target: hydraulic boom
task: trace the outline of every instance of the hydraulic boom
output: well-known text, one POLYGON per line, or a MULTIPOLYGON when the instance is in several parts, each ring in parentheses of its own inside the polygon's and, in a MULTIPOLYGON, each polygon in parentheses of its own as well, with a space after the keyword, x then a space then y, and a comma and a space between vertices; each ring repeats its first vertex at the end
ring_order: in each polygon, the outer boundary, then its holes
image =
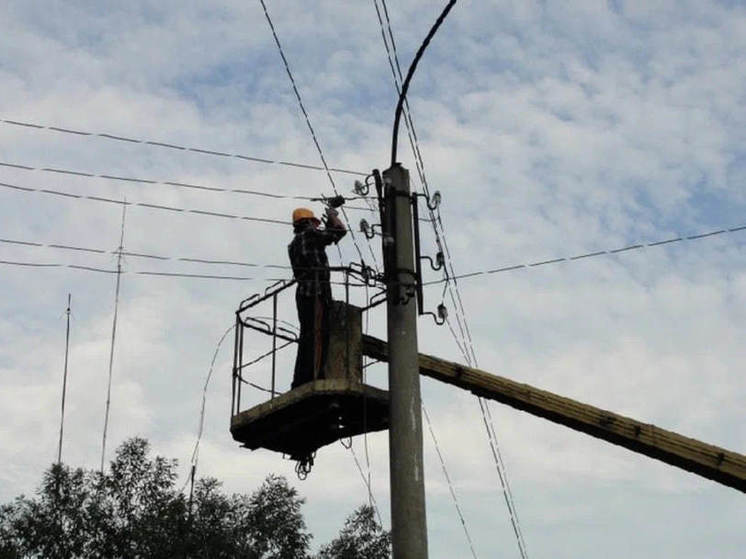
MULTIPOLYGON (((497 401, 603 440, 607 441, 683 469, 746 493, 746 456, 712 445, 645 423, 539 389, 479 370, 424 354, 419 354, 419 373, 470 391, 479 396, 497 401)), ((382 361, 388 361, 388 348, 386 342, 367 335, 363 337, 363 354, 382 361)))

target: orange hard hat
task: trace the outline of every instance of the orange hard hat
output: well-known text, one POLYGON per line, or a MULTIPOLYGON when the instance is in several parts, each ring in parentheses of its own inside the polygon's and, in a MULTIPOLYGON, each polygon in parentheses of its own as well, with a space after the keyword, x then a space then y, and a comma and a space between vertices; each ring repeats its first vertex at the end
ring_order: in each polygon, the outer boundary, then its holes
POLYGON ((294 224, 304 219, 311 219, 319 221, 311 210, 307 208, 298 208, 293 211, 292 216, 292 220, 294 224))

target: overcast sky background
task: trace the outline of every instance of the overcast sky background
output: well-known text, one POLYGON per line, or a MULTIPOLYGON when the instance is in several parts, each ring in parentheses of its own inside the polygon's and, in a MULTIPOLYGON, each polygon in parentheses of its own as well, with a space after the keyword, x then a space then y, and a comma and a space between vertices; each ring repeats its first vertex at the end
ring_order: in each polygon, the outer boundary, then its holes
MULTIPOLYGON (((594 1, 559 2, 459 1, 420 63, 409 98, 431 189, 443 192, 442 217, 457 273, 527 264, 746 225, 746 9, 742 2, 594 1)), ((258 1, 134 1, 125 3, 7 1, 0 4, 0 162, 37 170, 0 166, 0 239, 108 250, 103 254, 0 242, 0 261, 115 268, 122 207, 101 201, 14 189, 7 185, 287 221, 298 200, 179 188, 159 183, 178 182, 305 196, 333 193, 324 172, 10 124, 12 120, 312 165, 321 164, 258 1), (43 168, 147 179, 153 184, 52 173, 43 168)), ((746 352, 746 230, 672 244, 464 279, 459 284, 480 368, 743 453, 746 449, 744 360, 746 352)), ((530 557, 743 557, 746 498, 736 491, 511 409, 494 404, 491 409, 530 557)), ((56 458, 67 294, 72 293, 73 317, 63 459, 73 466, 99 467, 115 284, 113 274, 60 267, 0 266, 0 502, 34 490, 44 469, 56 458)), ((179 459, 183 484, 196 435, 203 387, 217 342, 231 324, 237 303, 287 270, 127 257, 123 265, 107 459, 127 436, 146 436, 157 453, 179 459), (249 276, 255 281, 188 279, 135 274, 142 271, 249 276)), ((267 3, 329 166, 365 172, 388 166, 395 93, 373 2, 287 1, 267 3)), ((229 491, 251 492, 271 472, 286 475, 307 499, 304 511, 316 547, 339 531, 346 515, 368 498, 351 453, 337 444, 320 450, 312 473, 304 483, 294 479, 293 464, 270 452, 241 450, 229 435, 231 335, 221 347, 208 391, 198 474, 219 477, 229 491)), ((476 400, 465 392, 423 378, 423 396, 478 557, 519 557, 476 400)), ((135 253, 285 266, 289 226, 129 205, 124 249, 135 253)), ((431 558, 472 556, 428 432, 424 444, 431 558)), ((388 5, 401 62, 405 68, 441 9, 441 2, 399 1, 388 5)), ((387 434, 367 437, 373 493, 388 528, 387 434)), ((450 331, 426 318, 419 321, 421 351, 464 362, 450 331)), ((418 189, 414 160, 403 132, 398 153, 418 189)), ((383 337, 385 316, 381 310, 370 318, 369 331, 383 337)), ((351 193, 354 175, 333 174, 339 192, 351 193)), ((282 357, 281 382, 289 383, 293 349, 282 357)), ((385 386, 386 368, 370 367, 370 382, 385 386)), ((350 237, 341 243, 343 261, 358 258, 350 237)), ((269 340, 256 337, 246 351, 257 355, 268 348, 269 340)), ((425 294, 430 310, 442 301, 440 285, 425 294)), ((280 305, 284 319, 295 320, 291 296, 280 305)), ((355 454, 366 468, 364 441, 354 439, 355 454)), ((435 253, 433 235, 422 230, 427 252, 435 253)), ((353 226, 369 213, 349 210, 353 226)), ((253 374, 264 384, 268 371, 260 366, 253 374)))

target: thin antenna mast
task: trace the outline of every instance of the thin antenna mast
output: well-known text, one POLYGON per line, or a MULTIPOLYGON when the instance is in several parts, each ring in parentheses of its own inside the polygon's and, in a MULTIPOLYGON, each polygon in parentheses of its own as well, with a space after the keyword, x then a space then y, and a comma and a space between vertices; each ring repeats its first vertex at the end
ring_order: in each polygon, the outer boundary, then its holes
POLYGON ((68 369, 69 342, 70 334, 71 295, 69 292, 68 297, 68 302, 66 312, 67 317, 66 334, 65 357, 64 364, 63 382, 61 404, 61 414, 59 439, 57 463, 61 465, 61 458, 63 438, 63 432, 65 409, 66 389, 68 369))
POLYGON ((117 322, 120 287, 120 283, 122 268, 122 260, 124 245, 124 241, 126 210, 127 204, 125 198, 122 211, 122 217, 120 243, 117 252, 118 256, 117 261, 117 268, 114 311, 110 351, 108 374, 107 396, 105 410, 105 419, 102 442, 102 449, 100 469, 103 474, 105 456, 110 407, 114 352, 117 322))

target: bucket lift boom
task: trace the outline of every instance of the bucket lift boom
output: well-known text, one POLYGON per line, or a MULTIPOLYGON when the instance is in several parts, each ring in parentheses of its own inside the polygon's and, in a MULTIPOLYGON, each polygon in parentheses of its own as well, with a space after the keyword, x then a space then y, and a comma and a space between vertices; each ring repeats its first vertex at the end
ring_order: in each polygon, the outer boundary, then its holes
MULTIPOLYGON (((644 455, 683 469, 746 493, 746 456, 678 434, 668 430, 564 397, 512 380, 425 354, 419 354, 419 366, 421 374, 472 392, 479 396, 494 400, 644 455)), ((363 336, 363 354, 385 362, 388 358, 388 348, 385 342, 370 336, 363 336)))

